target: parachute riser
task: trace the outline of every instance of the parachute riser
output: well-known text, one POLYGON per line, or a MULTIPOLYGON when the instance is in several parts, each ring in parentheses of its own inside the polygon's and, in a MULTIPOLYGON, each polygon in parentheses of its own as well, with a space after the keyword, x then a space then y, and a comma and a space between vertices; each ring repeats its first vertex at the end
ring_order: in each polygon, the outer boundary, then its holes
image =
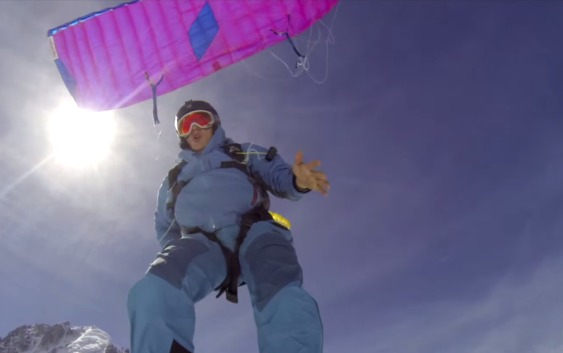
POLYGON ((150 75, 146 71, 145 73, 145 77, 152 91, 153 109, 153 118, 154 126, 155 126, 160 123, 158 116, 157 107, 157 86, 163 81, 164 75, 161 75, 161 76, 159 80, 156 84, 150 79, 150 75))
POLYGON ((288 14, 288 25, 286 31, 282 32, 279 32, 273 29, 270 30, 276 35, 281 36, 285 36, 288 42, 289 42, 297 56, 299 57, 299 61, 295 64, 297 68, 301 62, 302 64, 306 58, 306 56, 301 53, 297 47, 295 43, 291 37, 289 32, 290 26, 290 14, 288 14))

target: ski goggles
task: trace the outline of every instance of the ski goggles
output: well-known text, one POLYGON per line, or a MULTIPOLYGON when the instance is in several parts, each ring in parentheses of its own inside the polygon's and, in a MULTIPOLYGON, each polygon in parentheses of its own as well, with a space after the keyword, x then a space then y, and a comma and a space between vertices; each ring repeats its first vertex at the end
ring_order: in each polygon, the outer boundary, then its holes
POLYGON ((193 128, 196 126, 202 129, 207 129, 212 127, 215 121, 212 113, 208 111, 202 110, 198 110, 190 112, 179 119, 177 125, 177 130, 180 137, 187 137, 193 132, 193 128))

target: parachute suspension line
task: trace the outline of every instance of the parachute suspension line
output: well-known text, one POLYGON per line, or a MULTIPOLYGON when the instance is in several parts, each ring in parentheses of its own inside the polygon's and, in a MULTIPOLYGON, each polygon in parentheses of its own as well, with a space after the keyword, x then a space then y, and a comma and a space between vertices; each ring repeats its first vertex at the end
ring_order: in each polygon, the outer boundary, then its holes
POLYGON ((282 32, 274 31, 276 30, 272 29, 270 30, 276 35, 281 36, 285 36, 288 42, 292 47, 292 48, 298 57, 299 58, 296 64, 296 68, 298 69, 307 61, 307 57, 300 52, 292 38, 289 32, 290 28, 290 14, 288 14, 288 22, 286 31, 282 32))
POLYGON ((329 45, 335 43, 334 35, 332 30, 338 11, 338 4, 335 9, 335 13, 331 21, 330 25, 328 25, 321 20, 318 22, 329 32, 325 41, 326 46, 325 73, 324 77, 321 80, 315 79, 309 71, 310 67, 310 62, 309 57, 310 55, 321 40, 322 34, 321 28, 316 26, 312 27, 309 33, 309 38, 307 41, 307 47, 304 54, 301 53, 294 41, 290 36, 289 32, 290 22, 289 24, 290 16, 288 14, 288 29, 284 32, 277 32, 273 30, 271 31, 277 35, 285 35, 291 45, 299 58, 296 64, 296 71, 292 70, 287 63, 273 52, 269 50, 270 54, 284 65, 288 70, 291 76, 295 78, 301 75, 305 71, 313 82, 319 84, 325 83, 328 78, 329 52, 329 45), (317 27, 318 36, 316 40, 312 41, 313 31, 315 27, 317 27))
MULTIPOLYGON (((320 30, 318 30, 319 36, 315 42, 311 42, 312 30, 309 35, 309 39, 307 42, 307 47, 306 54, 304 55, 299 54, 299 58, 296 64, 296 68, 295 72, 291 70, 288 64, 282 59, 270 50, 271 55, 281 62, 289 71, 291 76, 295 78, 301 75, 304 71, 309 72, 309 58, 308 60, 309 55, 313 50, 320 40, 321 34, 320 30)), ((291 41, 292 46, 295 46, 294 42, 291 41)), ((315 80, 313 79, 314 82, 319 83, 315 80)), ((297 48, 295 52, 298 52, 297 48)))
POLYGON ((164 75, 161 75, 161 77, 158 82, 155 85, 150 78, 148 72, 145 72, 145 76, 147 81, 150 86, 152 91, 153 109, 153 116, 154 126, 155 126, 160 123, 158 116, 157 107, 157 88, 159 84, 163 81, 164 75))
POLYGON ((301 59, 305 58, 305 56, 301 54, 301 53, 294 42, 289 33, 290 25, 290 14, 288 14, 288 24, 287 28, 285 32, 278 32, 273 29, 270 30, 276 35, 281 36, 285 36, 288 41, 299 58, 301 59))

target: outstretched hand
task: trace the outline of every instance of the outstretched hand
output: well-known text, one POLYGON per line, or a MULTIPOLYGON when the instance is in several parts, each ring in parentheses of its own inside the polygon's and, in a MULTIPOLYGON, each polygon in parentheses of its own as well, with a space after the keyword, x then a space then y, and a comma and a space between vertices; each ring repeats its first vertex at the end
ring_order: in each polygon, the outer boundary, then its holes
POLYGON ((317 191, 326 196, 328 195, 328 191, 330 188, 330 184, 324 172, 313 170, 321 165, 321 161, 317 160, 307 163, 303 163, 303 152, 299 151, 296 155, 295 161, 293 167, 293 172, 296 178, 296 183, 299 188, 304 189, 308 189, 317 191))

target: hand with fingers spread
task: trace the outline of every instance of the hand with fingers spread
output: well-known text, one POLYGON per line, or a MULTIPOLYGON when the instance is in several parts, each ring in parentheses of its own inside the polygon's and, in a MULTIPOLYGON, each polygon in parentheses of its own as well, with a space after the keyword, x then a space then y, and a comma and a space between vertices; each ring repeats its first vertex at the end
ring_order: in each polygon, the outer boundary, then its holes
POLYGON ((317 191, 326 196, 328 195, 328 191, 330 188, 330 184, 325 173, 321 171, 313 170, 321 165, 320 160, 315 160, 309 163, 303 163, 303 152, 299 151, 296 155, 295 161, 293 167, 293 172, 296 178, 296 184, 301 189, 308 189, 317 191))

